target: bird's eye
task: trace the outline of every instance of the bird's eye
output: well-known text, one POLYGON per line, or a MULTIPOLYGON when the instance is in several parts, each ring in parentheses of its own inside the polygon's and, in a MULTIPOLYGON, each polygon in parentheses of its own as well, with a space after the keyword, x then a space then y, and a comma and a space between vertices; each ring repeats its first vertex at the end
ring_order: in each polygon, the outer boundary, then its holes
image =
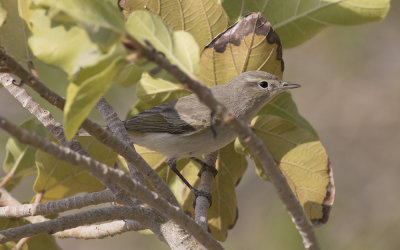
POLYGON ((267 88, 269 85, 270 84, 266 81, 260 81, 259 84, 262 88, 267 88))

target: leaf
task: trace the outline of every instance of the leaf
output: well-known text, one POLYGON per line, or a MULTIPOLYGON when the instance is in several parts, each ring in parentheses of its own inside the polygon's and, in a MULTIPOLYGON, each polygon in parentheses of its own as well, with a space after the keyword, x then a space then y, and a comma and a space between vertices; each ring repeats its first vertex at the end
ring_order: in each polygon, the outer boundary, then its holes
POLYGON ((159 51, 163 53, 170 62, 189 74, 199 74, 199 49, 193 37, 189 33, 182 31, 173 32, 160 18, 146 11, 136 11, 131 13, 126 23, 126 28, 129 34, 141 41, 145 40, 151 43, 151 45, 159 51))
MULTIPOLYGON (((38 236, 33 236, 29 238, 29 239, 26 243, 21 249, 37 250, 41 249, 52 250, 61 250, 56 241, 54 237, 49 235, 36 235, 38 236)), ((29 224, 29 222, 21 218, 0 218, 0 230, 3 230, 29 224)), ((4 244, 0 244, 0 250, 10 250, 15 249, 15 246, 18 240, 14 241, 10 241, 4 244)))
MULTIPOLYGON (((335 190, 333 180, 331 164, 323 146, 315 134, 289 121, 273 115, 260 115, 252 120, 251 125, 253 130, 263 141, 269 150, 285 176, 292 190, 303 207, 308 217, 314 225, 320 225, 326 223, 329 217, 329 213, 333 202, 335 190)), ((263 179, 269 180, 260 164, 256 160, 256 166, 257 172, 263 179)), ((236 150, 240 152, 248 152, 238 140, 235 143, 236 150)))
POLYGON ((293 123, 297 126, 307 130, 317 136, 316 132, 306 119, 304 119, 299 113, 296 105, 291 96, 291 92, 283 92, 271 101, 264 107, 260 110, 259 115, 273 115, 278 116, 293 123))
POLYGON ((258 13, 251 13, 219 35, 202 51, 200 60, 201 68, 200 78, 208 85, 214 85, 223 84, 231 80, 235 77, 244 72, 254 70, 259 70, 268 72, 276 75, 282 78, 282 74, 284 69, 284 65, 282 57, 282 50, 279 38, 272 28, 269 22, 262 16, 258 13))
POLYGON ((29 21, 31 18, 33 11, 31 8, 32 0, 18 0, 18 11, 19 15, 22 19, 26 21, 26 25, 27 25, 29 29, 32 29, 31 23, 29 21))
POLYGON ((148 109, 150 109, 155 106, 154 105, 148 104, 141 101, 137 101, 133 106, 128 112, 126 115, 126 119, 128 119, 148 109))
MULTIPOLYGON (((90 175, 87 171, 63 161, 57 159, 51 155, 40 151, 36 152, 36 166, 38 170, 38 174, 34 186, 34 192, 44 192, 42 202, 57 200, 74 195, 74 194, 84 192, 93 192, 103 190, 104 186, 94 177, 90 175)), ((109 166, 113 166, 116 158, 117 154, 107 147, 97 141, 91 137, 78 137, 77 139, 93 158, 109 166)))
POLYGON ((143 72, 143 70, 138 66, 133 63, 131 63, 126 65, 116 77, 117 78, 113 80, 115 84, 119 84, 125 87, 128 87, 137 83, 140 79, 143 72))
MULTIPOLYGON (((4 172, 8 174, 6 175, 12 179, 7 182, 7 184, 5 187, 8 191, 12 190, 16 185, 18 185, 23 178, 29 175, 36 173, 35 162, 35 157, 36 149, 21 143, 13 137, 10 137, 7 142, 5 147, 6 151, 5 159, 3 165, 4 172)), ((21 127, 38 135, 42 136, 46 136, 48 133, 46 129, 34 118, 24 122, 21 127)))
POLYGON ((3 8, 1 2, 0 5, 0 28, 5 21, 7 16, 7 11, 3 8))
POLYGON ((6 18, 2 24, 0 30, 0 46, 8 53, 6 54, 12 55, 15 60, 21 64, 25 65, 28 58, 26 47, 26 35, 24 31, 24 21, 20 18, 18 14, 18 10, 19 6, 17 1, 1 1, 1 7, 6 13, 6 18))
POLYGON ((57 243, 54 237, 50 235, 38 235, 33 237, 32 237, 27 241, 28 249, 31 250, 38 250, 42 249, 51 250, 62 250, 62 249, 57 243))
POLYGON ((48 1, 35 0, 36 4, 39 5, 48 7, 53 20, 62 21, 69 21, 73 20, 86 30, 93 42, 94 42, 104 48, 112 46, 121 36, 124 32, 124 22, 123 17, 114 1, 108 0, 96 1, 98 0, 87 0, 83 1, 77 0, 67 0, 69 1, 59 0, 48 1))
MULTIPOLYGON (((185 185, 169 167, 167 163, 168 158, 161 154, 138 145, 135 145, 136 150, 144 159, 166 182, 169 186, 176 197, 179 203, 182 204, 185 197, 191 193, 186 187, 185 185)), ((194 185, 196 185, 195 181, 198 180, 197 174, 199 170, 199 167, 191 161, 187 159, 182 159, 177 162, 177 168, 181 173, 182 175, 186 177, 188 181, 194 185)))
POLYGON ((312 37, 324 28, 333 25, 353 25, 382 20, 386 15, 390 6, 390 0, 377 0, 373 1, 367 0, 330 0, 316 1, 312 0, 294 1, 266 0, 224 0, 223 5, 232 22, 236 21, 238 17, 252 11, 259 11, 268 18, 276 32, 279 33, 283 46, 286 48, 294 47, 304 42, 312 37))
POLYGON ((191 93, 190 91, 184 88, 179 84, 172 83, 168 81, 158 78, 154 78, 149 75, 150 74, 144 73, 137 87, 137 96, 139 100, 146 103, 159 105, 160 104, 175 100, 179 98, 187 95, 191 93))
POLYGON ((42 9, 36 9, 32 14, 32 18, 26 23, 31 23, 32 27, 32 35, 29 39, 28 42, 32 52, 35 56, 44 62, 61 68, 69 75, 70 79, 83 68, 94 65, 102 55, 100 48, 94 43, 90 39, 85 30, 80 27, 76 26, 67 27, 60 24, 53 26, 50 17, 46 14, 46 10, 42 9))
POLYGON ((194 38, 201 49, 212 39, 218 34, 226 29, 228 24, 228 18, 222 6, 214 0, 165 0, 161 1, 153 0, 127 0, 118 2, 124 11, 125 15, 127 15, 133 11, 145 9, 161 17, 163 21, 175 30, 184 30, 190 33, 194 38))
POLYGON ((67 96, 64 111, 64 127, 67 140, 72 139, 79 128, 81 124, 88 115, 97 102, 109 88, 113 82, 116 76, 122 68, 125 62, 121 46, 117 46, 111 50, 108 56, 105 60, 98 62, 95 66, 89 67, 81 71, 74 82, 70 83, 67 89, 67 96))
MULTIPOLYGON (((235 189, 243 175, 247 167, 247 163, 246 158, 242 155, 235 153, 233 143, 231 143, 220 150, 217 158, 216 167, 218 172, 212 185, 211 194, 212 192, 212 204, 208 212, 208 228, 212 235, 219 241, 226 241, 228 230, 234 227, 238 217, 237 201, 236 196, 235 189)), ((192 205, 194 197, 192 194, 189 196, 184 198, 183 209, 190 212, 193 216, 194 213, 192 205)), ((197 178, 196 187, 199 182, 199 178, 197 178)), ((193 175, 196 176, 197 172, 193 175)))

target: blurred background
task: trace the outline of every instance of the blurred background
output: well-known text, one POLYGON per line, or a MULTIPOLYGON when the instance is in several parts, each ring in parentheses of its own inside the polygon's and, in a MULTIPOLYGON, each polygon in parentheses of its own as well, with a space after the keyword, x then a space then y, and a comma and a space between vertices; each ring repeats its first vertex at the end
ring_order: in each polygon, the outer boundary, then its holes
MULTIPOLYGON (((336 197, 329 222, 316 230, 322 249, 400 249, 400 201, 398 192, 400 173, 400 48, 400 1, 392 1, 391 9, 386 19, 382 22, 350 27, 330 27, 302 45, 292 49, 284 50, 285 70, 284 78, 289 81, 300 83, 303 87, 292 92, 300 112, 316 129, 331 159, 336 187, 336 197)), ((301 240, 290 219, 276 195, 272 185, 261 180, 251 165, 237 188, 239 208, 239 217, 236 226, 229 232, 228 239, 223 245, 228 249, 302 249, 301 240)), ((117 247, 121 249, 167 249, 167 246, 151 235, 145 235, 132 232, 102 240, 58 240, 60 246, 66 249, 109 249, 117 247)), ((4 89, 0 89, 0 114, 18 124, 30 116, 4 89)), ((134 87, 126 89, 115 85, 107 97, 123 119, 128 109, 134 94, 134 87)), ((35 178, 30 178, 12 193, 22 201, 30 200, 33 194, 28 192, 35 178)), ((65 85, 56 81, 53 87, 62 95, 65 91, 65 85)), ((8 136, 0 130, 0 145, 4 145, 8 136)), ((4 160, 4 147, 0 151, 0 163, 4 160)), ((51 107, 51 109, 61 121, 61 115, 51 107)), ((94 113, 92 118, 101 120, 94 113)))

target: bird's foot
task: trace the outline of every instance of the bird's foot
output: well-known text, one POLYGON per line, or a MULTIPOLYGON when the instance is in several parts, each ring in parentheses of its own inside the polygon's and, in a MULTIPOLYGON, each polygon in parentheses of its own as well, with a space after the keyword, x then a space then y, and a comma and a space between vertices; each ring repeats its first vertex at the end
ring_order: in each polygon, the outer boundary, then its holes
POLYGON ((201 168, 198 173, 198 177, 201 177, 202 173, 205 171, 211 172, 214 176, 214 177, 218 174, 218 170, 213 166, 208 165, 208 164, 201 160, 197 158, 193 157, 191 159, 197 162, 201 165, 201 168))
POLYGON ((209 203, 209 207, 211 207, 212 203, 212 197, 211 193, 200 190, 198 190, 194 188, 190 190, 193 192, 193 193, 195 197, 194 198, 193 204, 192 204, 195 209, 197 198, 197 197, 202 196, 206 198, 207 198, 207 199, 209 203))

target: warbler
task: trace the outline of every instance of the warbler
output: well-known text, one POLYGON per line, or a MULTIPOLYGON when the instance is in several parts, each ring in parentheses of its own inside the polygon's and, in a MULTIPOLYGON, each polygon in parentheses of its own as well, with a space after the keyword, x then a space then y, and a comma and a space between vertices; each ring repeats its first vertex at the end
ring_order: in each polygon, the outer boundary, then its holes
MULTIPOLYGON (((210 199, 210 196, 195 189, 186 181, 176 168, 176 161, 181 158, 198 157, 204 154, 214 152, 232 142, 237 135, 232 131, 222 122, 214 119, 209 108, 198 99, 197 95, 192 94, 173 101, 159 105, 136 115, 129 119, 124 121, 124 125, 131 137, 134 143, 165 155, 169 159, 168 163, 171 168, 194 193, 196 195, 203 195, 210 199)), ((210 89, 214 97, 221 103, 237 118, 247 123, 272 99, 280 93, 286 90, 300 87, 300 85, 286 82, 281 80, 276 75, 261 71, 249 71, 241 74, 225 84, 212 87, 210 89)))

